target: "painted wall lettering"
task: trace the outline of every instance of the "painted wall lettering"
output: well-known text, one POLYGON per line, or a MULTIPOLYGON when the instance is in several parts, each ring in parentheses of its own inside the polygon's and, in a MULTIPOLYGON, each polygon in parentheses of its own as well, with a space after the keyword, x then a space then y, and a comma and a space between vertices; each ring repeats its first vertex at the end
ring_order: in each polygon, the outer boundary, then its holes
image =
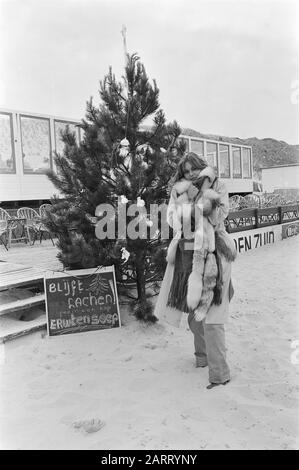
POLYGON ((283 239, 295 236, 299 233, 299 222, 292 222, 294 223, 287 224, 282 226, 282 237, 283 239))
POLYGON ((235 246, 239 254, 268 244, 273 244, 275 240, 274 232, 272 230, 270 231, 263 232, 259 232, 252 234, 244 234, 240 236, 235 235, 233 239, 234 239, 235 246))

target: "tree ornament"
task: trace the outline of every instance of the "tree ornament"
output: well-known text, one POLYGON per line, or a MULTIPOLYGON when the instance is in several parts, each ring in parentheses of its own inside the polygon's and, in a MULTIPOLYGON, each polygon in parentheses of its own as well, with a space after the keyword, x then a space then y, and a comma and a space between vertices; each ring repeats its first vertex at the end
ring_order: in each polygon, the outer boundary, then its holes
POLYGON ((124 246, 121 250, 122 256, 121 255, 122 259, 126 260, 125 261, 125 264, 127 262, 130 256, 130 252, 127 251, 125 247, 124 246))
POLYGON ((154 151, 150 145, 148 144, 150 143, 144 143, 146 144, 142 144, 137 147, 136 150, 137 153, 143 156, 145 155, 148 150, 151 155, 155 152, 154 151))
POLYGON ((146 144, 140 144, 142 145, 138 145, 136 149, 136 152, 141 155, 144 155, 146 148, 146 144))
POLYGON ((130 145, 129 141, 125 138, 121 140, 120 145, 119 155, 122 157, 127 157, 130 151, 130 145))
POLYGON ((137 207, 143 207, 145 206, 145 202, 142 198, 138 197, 137 198, 137 207))
POLYGON ((130 187, 131 189, 131 182, 129 178, 127 177, 129 176, 123 175, 123 180, 129 189, 130 187))
POLYGON ((86 213, 85 216, 88 221, 93 225, 96 225, 98 220, 98 217, 94 216, 90 215, 92 214, 86 213))
POLYGON ((127 204, 129 202, 127 198, 125 197, 127 196, 121 195, 120 198, 120 202, 123 204, 127 204))
POLYGON ((141 167, 146 170, 146 168, 147 170, 149 166, 147 162, 143 161, 141 163, 141 167))

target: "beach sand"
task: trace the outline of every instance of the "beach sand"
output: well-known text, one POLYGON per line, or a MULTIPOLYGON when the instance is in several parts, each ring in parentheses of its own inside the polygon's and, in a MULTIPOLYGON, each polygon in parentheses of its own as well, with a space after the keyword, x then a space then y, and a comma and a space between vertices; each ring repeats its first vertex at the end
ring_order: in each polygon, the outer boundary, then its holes
POLYGON ((160 321, 154 325, 147 326, 135 320, 128 308, 121 307, 122 328, 48 338, 44 331, 0 345, 1 394, 0 399, 0 449, 144 449, 198 449, 299 449, 298 376, 299 368, 294 341, 299 340, 298 321, 298 291, 299 271, 298 266, 299 236, 241 254, 233 266, 235 296, 231 304, 231 316, 226 328, 228 358, 233 380, 227 385, 208 390, 208 369, 195 369, 193 351, 193 338, 184 318, 179 329, 160 321))

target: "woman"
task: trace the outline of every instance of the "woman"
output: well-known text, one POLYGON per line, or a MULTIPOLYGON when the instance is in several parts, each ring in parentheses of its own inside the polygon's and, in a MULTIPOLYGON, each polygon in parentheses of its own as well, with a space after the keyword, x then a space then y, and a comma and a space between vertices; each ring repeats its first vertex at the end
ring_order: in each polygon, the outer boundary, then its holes
POLYGON ((225 231, 224 222, 229 210, 227 190, 204 160, 194 153, 190 152, 179 162, 170 197, 167 215, 167 221, 174 231, 174 236, 169 246, 167 256, 167 266, 155 310, 156 316, 178 326, 183 312, 188 313, 188 322, 194 337, 195 354, 197 367, 209 366, 209 389, 217 385, 229 383, 230 373, 226 358, 224 323, 228 320, 229 304, 233 294, 231 279, 231 262, 236 258, 236 251, 233 242, 225 231), (189 217, 189 223, 189 231, 186 222, 189 217), (196 217, 198 210, 201 216, 196 217))

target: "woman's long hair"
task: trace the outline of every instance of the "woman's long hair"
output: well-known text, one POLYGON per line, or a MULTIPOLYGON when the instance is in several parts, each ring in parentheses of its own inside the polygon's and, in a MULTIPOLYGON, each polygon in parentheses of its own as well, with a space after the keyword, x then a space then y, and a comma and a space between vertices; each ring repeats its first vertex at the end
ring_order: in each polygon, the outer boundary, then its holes
POLYGON ((175 175, 171 179, 169 183, 169 190, 170 192, 172 188, 175 183, 183 178, 184 178, 185 167, 186 163, 190 163, 193 169, 197 169, 201 171, 208 166, 206 160, 202 157, 193 152, 189 152, 180 159, 182 160, 179 161, 175 175))

